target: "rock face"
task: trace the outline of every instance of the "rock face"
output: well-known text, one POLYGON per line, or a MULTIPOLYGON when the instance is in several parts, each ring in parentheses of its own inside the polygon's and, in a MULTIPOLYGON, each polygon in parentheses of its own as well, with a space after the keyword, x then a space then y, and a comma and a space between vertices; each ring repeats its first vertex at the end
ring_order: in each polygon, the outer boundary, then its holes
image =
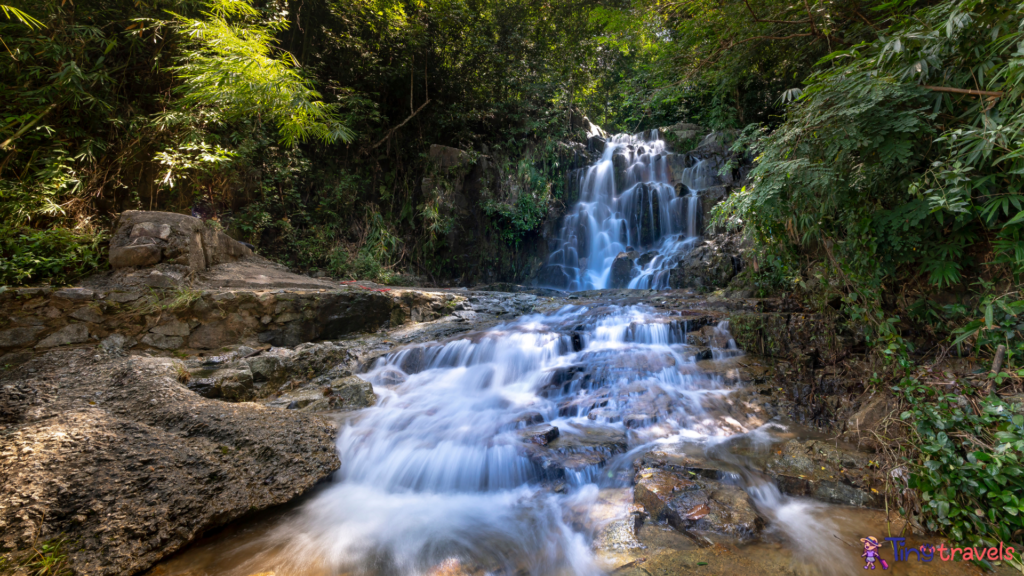
POLYGON ((725 287, 736 274, 742 269, 742 260, 739 249, 734 242, 725 241, 719 237, 714 239, 703 241, 691 251, 685 255, 681 262, 671 271, 669 283, 672 288, 694 288, 711 289, 725 287))
POLYGON ((151 266, 162 262, 184 266, 196 273, 214 265, 235 261, 253 255, 250 249, 221 231, 206 226, 202 220, 186 215, 166 212, 126 211, 120 215, 115 232, 110 241, 110 264, 114 268, 151 266))
POLYGON ((60 535, 75 544, 65 551, 76 574, 131 576, 143 570, 208 531, 251 512, 287 502, 316 484, 339 466, 334 444, 335 426, 317 415, 272 409, 250 403, 230 404, 201 397, 180 384, 173 360, 109 355, 77 349, 55 351, 32 360, 18 369, 0 374, 0 423, 4 426, 0 471, 0 549, 23 550, 60 535))
POLYGON ((331 290, 207 290, 199 291, 116 289, 105 290, 28 288, 0 292, 0 352, 73 346, 101 340, 115 334, 123 338, 122 345, 132 339, 130 347, 141 345, 159 350, 197 349, 212 350, 235 344, 293 346, 314 340, 342 338, 349 335, 433 320, 466 311, 466 298, 447 293, 410 290, 371 290, 336 286, 331 290))

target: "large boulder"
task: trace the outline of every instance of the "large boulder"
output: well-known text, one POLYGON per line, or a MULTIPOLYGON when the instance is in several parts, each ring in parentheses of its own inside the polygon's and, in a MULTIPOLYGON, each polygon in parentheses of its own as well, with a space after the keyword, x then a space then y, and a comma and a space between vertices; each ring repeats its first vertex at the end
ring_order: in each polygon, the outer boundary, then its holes
POLYGON ((743 268, 742 250, 735 238, 720 236, 702 242, 686 255, 682 260, 670 273, 669 285, 673 288, 698 288, 707 290, 726 287, 732 279, 743 268))
POLYGON ((620 252, 612 262, 609 283, 609 288, 624 288, 628 286, 633 276, 634 269, 633 260, 639 256, 636 252, 620 252))
POLYGON ((241 259, 252 255, 251 250, 243 244, 231 238, 222 231, 209 227, 201 220, 188 215, 167 212, 127 211, 120 215, 115 232, 110 243, 110 263, 113 268, 121 268, 151 266, 162 262, 184 266, 195 272, 201 271, 211 266, 241 259))
POLYGON ((252 403, 228 403, 199 396, 183 385, 174 359, 97 355, 94 350, 60 348, 0 376, 0 421, 5 427, 0 467, 0 549, 21 556, 44 542, 60 539, 72 544, 64 549, 71 573, 103 576, 138 574, 211 530, 239 518, 291 501, 339 467, 334 441, 336 426, 317 415, 268 408, 252 403))

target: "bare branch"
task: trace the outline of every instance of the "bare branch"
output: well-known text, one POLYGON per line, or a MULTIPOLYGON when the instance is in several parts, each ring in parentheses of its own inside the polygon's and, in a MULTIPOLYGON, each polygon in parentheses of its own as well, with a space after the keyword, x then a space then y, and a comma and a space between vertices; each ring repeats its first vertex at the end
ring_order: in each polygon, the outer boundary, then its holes
POLYGON ((981 96, 1002 97, 1005 93, 1001 91, 989 91, 957 88, 949 87, 923 85, 920 87, 938 92, 942 92, 981 96))
POLYGON ((367 151, 372 150, 378 147, 390 138, 393 134, 396 131, 403 126, 424 108, 432 100, 428 99, 408 117, 399 124, 389 130, 385 137, 369 148, 367 151))

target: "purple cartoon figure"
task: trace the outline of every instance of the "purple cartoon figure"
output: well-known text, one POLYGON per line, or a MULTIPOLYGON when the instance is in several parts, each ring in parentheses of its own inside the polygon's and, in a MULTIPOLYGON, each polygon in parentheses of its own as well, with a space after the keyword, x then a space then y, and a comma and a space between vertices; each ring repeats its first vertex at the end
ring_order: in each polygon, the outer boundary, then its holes
POLYGON ((876 561, 882 564, 883 570, 888 569, 887 563, 879 556, 878 551, 880 547, 879 541, 874 537, 867 537, 860 539, 864 548, 864 554, 861 555, 866 561, 864 568, 874 570, 876 561))

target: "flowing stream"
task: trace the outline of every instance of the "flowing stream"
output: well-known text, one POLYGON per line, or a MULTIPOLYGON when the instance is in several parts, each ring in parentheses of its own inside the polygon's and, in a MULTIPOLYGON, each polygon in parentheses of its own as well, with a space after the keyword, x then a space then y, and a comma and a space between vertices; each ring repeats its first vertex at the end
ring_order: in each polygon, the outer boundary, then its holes
MULTIPOLYGON (((726 323, 714 325, 637 306, 569 306, 555 313, 532 315, 445 342, 408 347, 381 357, 362 377, 373 383, 379 404, 351 415, 338 437, 342 467, 333 480, 287 514, 212 544, 198 548, 165 564, 161 574, 298 575, 359 574, 388 575, 424 574, 585 575, 607 573, 614 561, 595 553, 594 542, 613 519, 628 516, 635 458, 650 450, 684 446, 706 454, 723 453, 722 481, 745 488, 780 539, 813 560, 813 550, 834 549, 842 531, 829 518, 828 506, 782 497, 773 484, 728 454, 732 442, 763 446, 786 427, 750 416, 729 394, 743 385, 722 369, 742 354, 731 341, 726 323), (708 335, 704 345, 694 345, 694 333, 708 335)), ((856 573, 841 568, 807 573, 856 573)))
MULTIPOLYGON (((529 316, 443 341, 405 347, 378 359, 361 377, 373 384, 379 403, 345 417, 337 442, 342 466, 332 479, 295 507, 240 528, 162 564, 155 574, 244 576, 272 573, 277 576, 490 574, 512 576, 682 573, 719 561, 715 573, 829 575, 862 573, 858 539, 871 532, 884 537, 877 513, 785 496, 748 457, 800 432, 768 419, 735 396, 744 386, 733 369, 744 359, 729 335, 727 322, 712 322, 709 315, 659 312, 643 305, 619 305, 597 302, 529 316), (674 528, 657 519, 637 517, 632 485, 647 473, 634 464, 653 452, 689 455, 713 464, 715 490, 752 509, 766 524, 760 535, 734 531, 728 538, 674 528), (718 558, 721 542, 732 542, 744 557, 718 558)), ((630 287, 666 287, 668 271, 700 234, 698 191, 714 181, 707 164, 673 157, 655 133, 611 138, 599 161, 579 174, 581 199, 566 218, 551 264, 569 290, 607 287, 613 259, 624 250, 646 251, 650 258, 637 261, 630 287)), ((898 573, 917 574, 921 567, 905 566, 898 573)))

